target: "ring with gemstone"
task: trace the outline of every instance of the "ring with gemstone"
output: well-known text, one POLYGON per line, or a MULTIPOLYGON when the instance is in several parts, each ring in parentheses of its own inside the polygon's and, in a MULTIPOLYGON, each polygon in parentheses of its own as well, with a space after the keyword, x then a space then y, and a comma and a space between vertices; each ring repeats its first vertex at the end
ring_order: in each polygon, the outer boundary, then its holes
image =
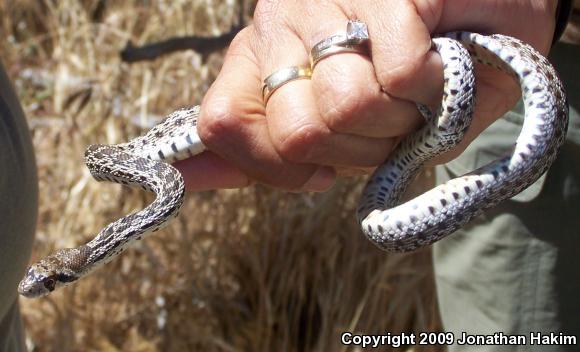
POLYGON ((290 66, 292 67, 283 68, 278 70, 274 72, 264 79, 264 83, 262 89, 262 97, 266 105, 271 95, 279 88, 285 84, 294 80, 303 79, 310 79, 312 71, 309 66, 290 66))
POLYGON ((357 20, 349 20, 347 24, 346 32, 333 35, 322 40, 313 46, 310 52, 310 58, 311 68, 313 69, 319 61, 333 54, 349 52, 352 53, 365 54, 368 52, 365 44, 369 41, 368 28, 364 22, 357 20))

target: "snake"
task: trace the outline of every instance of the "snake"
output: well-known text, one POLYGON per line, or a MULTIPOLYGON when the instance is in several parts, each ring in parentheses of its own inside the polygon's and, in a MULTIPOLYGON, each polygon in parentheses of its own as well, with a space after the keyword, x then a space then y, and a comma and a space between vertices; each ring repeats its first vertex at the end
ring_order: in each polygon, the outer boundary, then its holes
MULTIPOLYGON (((423 127, 406 137, 388 159, 374 171, 364 189, 356 212, 363 234, 380 249, 393 252, 406 252, 427 246, 451 234, 487 209, 517 194, 536 181, 551 165, 565 140, 568 122, 568 106, 565 92, 557 73, 548 60, 529 45, 517 39, 501 34, 488 35, 461 31, 448 33, 432 38, 432 49, 440 54, 443 65, 444 89, 440 106, 434 111, 423 105, 417 105, 425 120, 423 127), (520 84, 525 111, 523 127, 511 152, 471 172, 448 181, 406 202, 400 200, 409 184, 427 161, 455 147, 462 139, 470 125, 476 104, 474 62, 490 66, 510 75, 520 84)), ((194 156, 206 150, 197 132, 200 105, 175 111, 145 134, 126 143, 114 145, 91 145, 85 151, 85 163, 96 181, 107 181, 140 188, 156 193, 156 199, 142 210, 124 217, 104 227, 94 239, 78 247, 61 249, 31 265, 19 285, 18 292, 28 298, 42 297, 87 275, 115 258, 130 245, 165 226, 178 215, 185 193, 183 177, 170 163, 194 156)))

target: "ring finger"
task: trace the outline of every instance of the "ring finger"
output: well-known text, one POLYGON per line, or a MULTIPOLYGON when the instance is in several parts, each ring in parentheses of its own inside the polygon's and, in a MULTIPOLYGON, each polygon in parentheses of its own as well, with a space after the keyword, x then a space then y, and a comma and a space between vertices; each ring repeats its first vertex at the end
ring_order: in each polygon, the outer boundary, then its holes
MULTIPOLYGON (((376 138, 337 131, 327 124, 320 112, 319 99, 310 80, 299 80, 282 86, 273 93, 266 106, 266 114, 272 142, 282 157, 288 160, 301 163, 313 163, 326 165, 359 166, 375 166, 382 162, 393 147, 393 139, 376 138)), ((262 58, 260 64, 263 77, 288 66, 307 65, 309 61, 308 45, 297 34, 297 30, 280 24, 280 22, 263 20, 256 23, 257 30, 261 39, 258 56, 262 58)), ((324 12, 325 17, 337 17, 345 21, 344 15, 339 11, 329 9, 324 12)), ((302 16, 310 21, 316 21, 310 14, 302 16)), ((359 56, 358 60, 365 60, 359 56)))
MULTIPOLYGON (((376 78, 375 70, 368 51, 362 53, 353 53, 343 50, 336 54, 323 57, 316 65, 313 71, 312 83, 322 119, 334 131, 356 135, 376 138, 393 137, 408 133, 418 127, 424 121, 420 116, 414 103, 395 98, 385 93, 376 78)), ((318 47, 317 43, 330 37, 335 33, 365 32, 368 38, 368 31, 365 23, 358 20, 350 20, 344 15, 340 20, 325 23, 322 27, 304 29, 304 40, 310 43, 310 47, 318 47)), ((357 46, 367 46, 368 42, 357 46)))

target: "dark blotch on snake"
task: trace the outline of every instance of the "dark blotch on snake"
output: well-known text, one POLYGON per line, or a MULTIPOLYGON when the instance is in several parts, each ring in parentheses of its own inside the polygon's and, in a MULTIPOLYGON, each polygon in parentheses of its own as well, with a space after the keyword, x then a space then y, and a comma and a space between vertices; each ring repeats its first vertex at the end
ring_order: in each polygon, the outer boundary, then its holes
POLYGON ((78 277, 77 276, 69 275, 63 273, 59 273, 58 275, 57 273, 57 280, 61 282, 66 282, 64 283, 72 282, 78 279, 78 277))

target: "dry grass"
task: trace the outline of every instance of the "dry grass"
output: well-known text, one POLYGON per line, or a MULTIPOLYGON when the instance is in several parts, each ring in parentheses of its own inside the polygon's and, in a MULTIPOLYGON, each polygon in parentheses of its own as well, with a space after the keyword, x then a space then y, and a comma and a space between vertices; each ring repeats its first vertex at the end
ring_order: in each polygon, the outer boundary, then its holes
MULTIPOLYGON (((319 195, 295 195, 259 187, 238 190, 190 194, 180 217, 170 227, 126 252, 121 258, 81 282, 44 299, 21 301, 30 344, 34 351, 343 351, 339 337, 341 331, 372 333, 437 330, 429 251, 408 255, 387 255, 371 246, 357 230, 353 215, 361 187, 361 180, 344 180, 330 191, 319 195)), ((107 223, 144 206, 151 196, 115 185, 99 184, 91 179, 81 160, 85 146, 91 143, 115 143, 133 138, 169 111, 198 102, 220 68, 222 54, 211 55, 205 63, 197 53, 183 52, 149 62, 130 65, 120 63, 118 54, 130 38, 136 45, 181 34, 212 34, 227 31, 237 19, 238 5, 231 1, 41 1, 0 1, 0 51, 27 113, 36 149, 40 180, 40 213, 34 259, 57 248, 75 246, 88 240, 107 223), (107 5, 98 12, 99 2, 107 5)))

